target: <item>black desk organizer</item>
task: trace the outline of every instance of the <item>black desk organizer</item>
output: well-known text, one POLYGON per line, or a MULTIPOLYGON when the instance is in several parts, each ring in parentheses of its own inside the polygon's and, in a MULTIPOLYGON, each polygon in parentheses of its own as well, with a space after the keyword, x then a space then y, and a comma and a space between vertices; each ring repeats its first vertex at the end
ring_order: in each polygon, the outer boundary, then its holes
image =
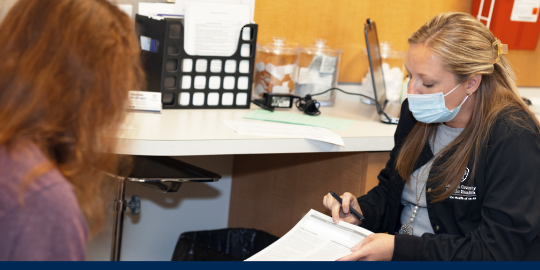
POLYGON ((140 36, 144 36, 158 41, 157 52, 142 51, 142 59, 147 78, 147 91, 162 92, 162 99, 163 109, 250 109, 250 104, 253 80, 253 76, 258 25, 254 24, 248 24, 243 27, 239 39, 237 50, 232 56, 196 56, 188 55, 184 49, 184 32, 183 19, 169 18, 158 20, 136 14, 136 25, 140 36), (233 73, 225 73, 225 65, 227 60, 236 60, 236 66, 233 73), (221 68, 219 72, 211 72, 210 68, 212 60, 221 60, 221 68), (204 76, 205 83, 203 88, 197 89, 193 86, 197 76, 204 76), (196 72, 196 64, 198 60, 206 60, 206 70, 202 72, 196 72), (243 44, 248 44, 250 48, 250 55, 246 57, 241 56, 241 49, 243 44), (191 71, 183 72, 183 59, 191 59, 191 71), (210 90, 210 80, 211 76, 215 80, 219 77, 219 87, 210 90), (230 89, 224 89, 225 80, 234 80, 234 87, 230 89), (244 40, 242 34, 246 28, 250 28, 250 40, 244 40), (241 61, 248 61, 249 68, 240 72, 241 61), (187 84, 187 76, 191 78, 187 84))

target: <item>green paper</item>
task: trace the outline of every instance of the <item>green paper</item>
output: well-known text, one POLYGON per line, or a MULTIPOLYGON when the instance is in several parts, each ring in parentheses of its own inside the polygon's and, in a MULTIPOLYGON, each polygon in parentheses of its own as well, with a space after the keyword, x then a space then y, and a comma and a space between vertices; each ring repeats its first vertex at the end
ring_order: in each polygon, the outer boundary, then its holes
POLYGON ((313 116, 302 114, 296 114, 284 112, 269 112, 271 111, 257 109, 244 116, 244 118, 249 119, 268 121, 286 123, 314 126, 321 127, 329 129, 338 130, 346 130, 355 120, 351 120, 335 118, 318 116, 313 116))

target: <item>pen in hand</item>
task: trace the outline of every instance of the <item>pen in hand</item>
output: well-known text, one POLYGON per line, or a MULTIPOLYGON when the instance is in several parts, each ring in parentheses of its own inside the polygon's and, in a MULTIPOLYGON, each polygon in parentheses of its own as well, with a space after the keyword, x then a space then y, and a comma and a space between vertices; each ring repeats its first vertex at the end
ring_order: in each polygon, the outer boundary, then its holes
MULTIPOLYGON (((356 210, 352 207, 349 207, 349 210, 351 214, 355 216, 358 220, 363 221, 365 220, 364 216, 361 214, 356 210)), ((342 206, 343 202, 342 204, 342 198, 333 192, 329 190, 329 192, 333 198, 337 200, 342 206)))

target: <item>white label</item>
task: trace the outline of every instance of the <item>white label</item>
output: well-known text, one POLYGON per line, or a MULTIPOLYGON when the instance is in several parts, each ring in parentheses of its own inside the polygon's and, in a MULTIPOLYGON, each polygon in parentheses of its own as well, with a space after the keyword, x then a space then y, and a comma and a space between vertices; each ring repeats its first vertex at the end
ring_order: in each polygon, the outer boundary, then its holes
POLYGON ((291 107, 291 98, 289 97, 285 97, 274 96, 272 99, 271 106, 281 108, 287 108, 291 107))
POLYGON ((520 22, 530 22, 534 23, 537 22, 540 6, 540 0, 515 0, 512 11, 510 20, 520 22))
POLYGON ((130 100, 129 109, 133 110, 144 111, 157 112, 161 112, 162 107, 161 98, 161 93, 157 92, 133 91, 129 91, 129 98, 130 100))

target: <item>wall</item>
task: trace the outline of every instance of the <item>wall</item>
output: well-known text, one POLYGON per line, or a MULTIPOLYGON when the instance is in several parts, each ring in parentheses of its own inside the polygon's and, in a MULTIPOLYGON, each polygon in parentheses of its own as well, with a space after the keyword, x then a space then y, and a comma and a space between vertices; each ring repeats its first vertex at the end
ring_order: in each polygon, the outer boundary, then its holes
POLYGON ((404 1, 390 1, 386 0, 372 1, 338 0, 329 1, 325 0, 295 1, 279 0, 256 0, 255 20, 260 26, 259 42, 267 42, 272 40, 272 36, 285 36, 288 40, 302 44, 311 44, 315 38, 323 38, 328 40, 328 46, 343 49, 339 78, 343 82, 359 82, 369 68, 365 52, 364 23, 368 17, 377 22, 379 41, 390 41, 394 49, 401 51, 406 51, 408 47, 406 40, 411 33, 431 17, 441 12, 453 10, 466 12, 470 9, 471 1, 436 1, 426 0, 404 1))
MULTIPOLYGON (((256 0, 255 20, 259 25, 259 42, 270 42, 273 36, 282 36, 291 41, 302 44, 311 44, 315 38, 323 38, 328 40, 328 46, 344 49, 339 77, 341 82, 359 82, 369 67, 364 53, 365 43, 363 32, 363 25, 366 19, 370 18, 377 22, 379 41, 390 41, 396 50, 407 51, 407 38, 430 18, 441 12, 453 11, 470 12, 472 0, 452 0, 444 1, 422 0, 387 0, 369 1, 347 0, 309 0, 300 1, 278 0, 256 0)), ((534 51, 511 50, 507 56, 516 71, 519 86, 540 86, 540 76, 536 76, 540 68, 540 46, 534 51)))
MULTIPOLYGON (((406 40, 412 33, 430 18, 441 12, 452 11, 470 12, 473 0, 452 0, 444 1, 422 0, 386 0, 370 1, 348 0, 256 0, 255 20, 259 25, 259 43, 272 41, 273 36, 285 37, 290 41, 301 44, 311 44, 315 38, 327 38, 329 46, 343 49, 339 78, 340 82, 360 82, 368 69, 367 59, 364 52, 365 42, 363 35, 363 25, 366 19, 370 18, 377 22, 380 41, 391 41, 395 50, 406 51, 408 47, 406 40)), ((540 86, 540 76, 536 76, 540 68, 540 45, 535 51, 511 50, 507 56, 516 71, 519 86, 540 86)), ((134 4, 133 12, 137 13, 137 2, 166 2, 163 0, 110 0, 120 4, 134 4)), ((15 0, 0 0, 0 5, 10 6, 15 0)), ((0 20, 4 14, 0 12, 0 20)))

